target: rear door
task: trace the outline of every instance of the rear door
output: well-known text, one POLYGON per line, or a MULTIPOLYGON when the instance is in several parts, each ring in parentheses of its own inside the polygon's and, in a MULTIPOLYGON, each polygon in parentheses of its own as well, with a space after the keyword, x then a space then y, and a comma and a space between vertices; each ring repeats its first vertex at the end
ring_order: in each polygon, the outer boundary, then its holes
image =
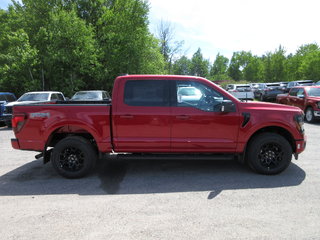
POLYGON ((234 152, 236 147, 240 118, 235 108, 235 112, 225 113, 221 112, 221 102, 228 99, 213 88, 205 83, 189 80, 184 80, 180 81, 173 81, 173 86, 174 90, 172 94, 173 95, 172 118, 171 143, 172 152, 234 152), (186 96, 180 95, 182 89, 194 89, 193 95, 186 96))
POLYGON ((170 119, 171 113, 169 83, 165 80, 139 80, 123 79, 119 84, 118 89, 124 89, 124 91, 119 91, 113 106, 113 129, 114 149, 118 152, 170 152, 170 119))

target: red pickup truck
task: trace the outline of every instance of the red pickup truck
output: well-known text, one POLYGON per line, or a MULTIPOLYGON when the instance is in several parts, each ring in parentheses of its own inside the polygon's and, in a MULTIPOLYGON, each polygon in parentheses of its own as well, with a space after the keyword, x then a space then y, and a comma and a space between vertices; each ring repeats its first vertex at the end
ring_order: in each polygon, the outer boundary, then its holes
POLYGON ((127 159, 139 159, 145 157, 152 159, 169 159, 174 158, 189 159, 223 159, 234 158, 246 163, 254 170, 263 174, 278 174, 289 166, 293 154, 297 157, 305 149, 306 141, 303 125, 304 112, 295 107, 269 103, 249 102, 242 102, 221 88, 210 81, 199 77, 183 76, 139 75, 119 76, 115 81, 112 96, 112 101, 86 102, 58 101, 53 104, 39 104, 15 106, 12 121, 13 129, 16 138, 11 140, 13 148, 18 149, 39 151, 45 162, 51 161, 54 167, 60 175, 69 178, 76 178, 84 176, 93 168, 97 159, 100 154, 108 154, 127 159))
POLYGON ((311 123, 320 118, 320 86, 298 86, 300 87, 295 87, 290 90, 288 94, 279 94, 276 99, 277 103, 289 105, 298 107, 304 111, 305 113, 305 118, 307 122, 311 123))

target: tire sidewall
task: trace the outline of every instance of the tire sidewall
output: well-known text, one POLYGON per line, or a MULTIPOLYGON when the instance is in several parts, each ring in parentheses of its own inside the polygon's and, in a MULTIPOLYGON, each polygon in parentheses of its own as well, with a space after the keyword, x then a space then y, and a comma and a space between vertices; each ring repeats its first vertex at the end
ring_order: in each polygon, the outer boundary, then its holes
POLYGON ((64 139, 57 143, 53 150, 51 158, 51 162, 55 170, 62 176, 68 178, 79 178, 83 177, 89 173, 94 167, 96 162, 97 156, 97 154, 94 149, 92 145, 89 141, 84 138, 75 136, 71 136, 73 137, 68 137, 64 139), (79 170, 74 172, 64 169, 59 166, 59 159, 61 152, 67 148, 69 147, 73 147, 78 149, 82 151, 84 158, 83 167, 79 170))
POLYGON ((291 161, 292 157, 292 147, 286 139, 280 135, 273 133, 265 133, 257 136, 252 139, 249 146, 247 157, 247 162, 251 168, 259 173, 268 175, 277 174, 285 170, 289 165, 291 161), (259 152, 264 145, 269 143, 275 143, 280 146, 284 153, 283 157, 281 161, 277 167, 273 168, 268 168, 265 166, 263 166, 258 157, 259 152))
POLYGON ((312 108, 310 107, 308 107, 306 111, 306 113, 305 118, 308 123, 310 123, 314 122, 314 113, 312 108), (311 119, 308 120, 307 116, 309 111, 310 115, 311 113, 311 119))

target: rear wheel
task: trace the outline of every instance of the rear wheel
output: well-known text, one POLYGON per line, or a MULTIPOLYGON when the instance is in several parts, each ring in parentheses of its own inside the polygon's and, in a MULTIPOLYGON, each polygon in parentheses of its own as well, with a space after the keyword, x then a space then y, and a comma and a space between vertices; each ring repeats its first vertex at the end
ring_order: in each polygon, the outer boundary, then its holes
POLYGON ((314 112, 312 108, 310 107, 309 106, 306 110, 305 114, 305 118, 308 123, 310 123, 314 122, 315 118, 314 116, 314 112))
POLYGON ((292 150, 291 146, 287 140, 280 135, 273 133, 263 133, 253 138, 250 142, 247 153, 247 161, 250 167, 258 173, 270 175, 279 173, 286 169, 289 165, 291 161, 292 157, 292 150))
POLYGON ((97 158, 97 154, 94 148, 90 142, 86 138, 76 136, 72 136, 64 139, 57 143, 53 150, 51 160, 53 166, 58 173, 62 176, 68 178, 80 178, 86 175, 94 168, 97 158))

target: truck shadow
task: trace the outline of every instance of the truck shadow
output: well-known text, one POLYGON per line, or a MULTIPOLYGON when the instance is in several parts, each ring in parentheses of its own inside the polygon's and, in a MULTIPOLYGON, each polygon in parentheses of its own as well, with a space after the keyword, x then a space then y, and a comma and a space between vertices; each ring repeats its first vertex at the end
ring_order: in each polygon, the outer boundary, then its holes
POLYGON ((276 188, 300 185, 304 180, 307 174, 299 167, 293 163, 281 174, 273 176, 268 176, 256 174, 252 172, 244 166, 233 161, 201 161, 197 160, 179 161, 151 161, 145 160, 135 161, 101 161, 97 164, 97 168, 90 176, 80 179, 65 179, 56 174, 50 164, 43 165, 42 161, 36 160, 11 171, 0 177, 0 196, 38 195, 61 194, 98 195, 119 194, 141 194, 164 193, 183 192, 204 191, 208 192, 208 199, 212 199, 225 190, 268 188, 276 188))

